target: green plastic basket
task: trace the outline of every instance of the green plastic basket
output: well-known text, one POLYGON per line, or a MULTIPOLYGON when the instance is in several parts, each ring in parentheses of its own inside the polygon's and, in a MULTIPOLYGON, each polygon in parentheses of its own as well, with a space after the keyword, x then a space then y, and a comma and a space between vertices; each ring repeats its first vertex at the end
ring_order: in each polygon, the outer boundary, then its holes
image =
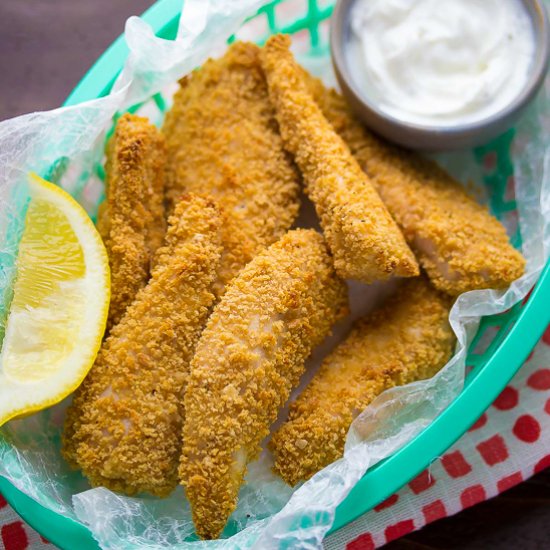
MULTIPOLYGON (((392 456, 377 464, 367 472, 337 509, 331 533, 352 521, 381 502, 417 475, 435 459, 446 451, 481 415, 500 393, 522 364, 550 322, 550 263, 548 263, 535 287, 527 298, 503 314, 483 318, 468 355, 467 365, 471 367, 462 392, 426 429, 392 456), (476 346, 483 339, 484 346, 476 346)), ((0 478, 0 490, 11 505, 29 524, 58 547, 69 550, 89 550, 99 548, 90 532, 82 525, 44 508, 15 488, 5 478, 0 478)), ((256 16, 265 18, 269 35, 279 32, 294 34, 301 32, 308 35, 311 55, 325 55, 328 47, 327 36, 328 22, 334 2, 325 0, 304 0, 305 10, 303 16, 286 24, 278 21, 276 6, 285 0, 277 0, 260 9, 256 16)), ((72 92, 64 105, 72 105, 108 94, 127 57, 128 51, 122 35, 107 49, 72 92)), ((515 201, 506 199, 507 184, 514 171, 508 150, 514 135, 511 131, 484 147, 476 150, 476 156, 480 162, 488 158, 496 159, 495 168, 484 178, 490 193, 491 208, 498 217, 516 209, 515 201)), ((157 36, 172 40, 176 35, 182 0, 160 0, 141 16, 152 26, 157 36)), ((165 110, 165 100, 159 94, 153 98, 160 112, 165 110)), ((512 238, 513 245, 521 245, 519 230, 512 238)), ((96 172, 102 178, 102 169, 99 165, 96 172)))

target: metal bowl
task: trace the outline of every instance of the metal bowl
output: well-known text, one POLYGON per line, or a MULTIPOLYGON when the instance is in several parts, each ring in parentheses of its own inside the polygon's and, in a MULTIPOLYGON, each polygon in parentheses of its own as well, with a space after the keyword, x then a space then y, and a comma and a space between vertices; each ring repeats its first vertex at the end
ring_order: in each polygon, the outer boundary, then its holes
POLYGON ((356 113, 372 130, 391 141, 410 148, 431 151, 467 148, 482 144, 511 127, 542 85, 547 72, 550 53, 550 32, 547 14, 542 2, 537 0, 522 0, 532 21, 536 40, 536 51, 529 78, 521 93, 502 110, 483 119, 468 124, 425 125, 406 122, 381 110, 375 101, 369 98, 355 81, 349 67, 349 60, 346 52, 351 36, 350 12, 356 0, 338 0, 331 19, 330 37, 332 60, 336 75, 343 93, 356 113))

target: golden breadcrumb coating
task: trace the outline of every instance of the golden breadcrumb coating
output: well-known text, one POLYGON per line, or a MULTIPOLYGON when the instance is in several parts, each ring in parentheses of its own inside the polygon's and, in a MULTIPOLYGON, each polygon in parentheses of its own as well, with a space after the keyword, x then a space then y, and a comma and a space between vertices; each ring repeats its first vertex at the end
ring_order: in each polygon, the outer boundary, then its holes
POLYGON ((422 277, 405 282, 393 297, 382 307, 355 323, 351 333, 326 359, 308 386, 291 406, 288 419, 273 436, 270 445, 275 461, 275 469, 290 486, 307 479, 343 455, 346 436, 352 422, 383 390, 433 376, 451 357, 455 338, 448 321, 450 299, 434 289, 422 277))
POLYGON ((290 157, 284 150, 259 59, 259 48, 253 44, 240 42, 233 44, 222 58, 208 61, 198 70, 181 80, 181 87, 174 97, 174 105, 167 114, 163 127, 168 153, 167 176, 167 196, 171 201, 183 191, 205 192, 215 198, 223 208, 226 218, 223 229, 224 250, 216 292, 221 297, 225 286, 258 252, 278 239, 290 228, 299 210, 299 174, 290 157))
POLYGON ((125 113, 118 120, 114 134, 107 147, 106 178, 106 199, 98 212, 98 229, 104 240, 109 257, 111 270, 111 299, 107 329, 118 323, 140 289, 144 287, 149 277, 150 265, 153 255, 162 243, 166 228, 164 209, 164 185, 165 151, 163 135, 145 118, 125 113))
POLYGON ((304 370, 304 362, 311 352, 330 332, 332 325, 347 312, 347 292, 345 284, 336 277, 322 237, 315 230, 293 230, 252 260, 233 281, 211 315, 192 361, 190 379, 185 396, 184 442, 180 470, 180 475, 191 505, 197 534, 205 539, 218 537, 235 507, 247 464, 258 457, 261 443, 304 370))
POLYGON ((370 177, 390 212, 402 229, 406 239, 436 288, 455 296, 469 290, 485 288, 505 288, 524 273, 525 261, 521 254, 511 246, 505 228, 487 209, 469 196, 463 187, 433 161, 386 143, 365 129, 354 117, 344 98, 334 90, 325 88, 321 81, 312 77, 303 71, 308 87, 324 114, 344 140, 363 169, 370 177))
POLYGON ((102 486, 129 494, 146 491, 159 496, 166 496, 177 484, 183 414, 183 394, 189 373, 189 364, 197 342, 215 298, 212 289, 221 253, 221 215, 210 199, 190 195, 183 198, 170 218, 165 245, 159 251, 151 279, 128 308, 120 323, 114 327, 102 347, 91 371, 76 393, 67 414, 63 444, 63 454, 70 464, 80 467, 93 486, 102 486))
POLYGON ((267 79, 270 96, 275 106, 283 140, 288 150, 293 154, 305 180, 307 194, 315 204, 328 244, 335 258, 335 268, 340 276, 359 280, 368 283, 394 275, 402 276, 414 276, 419 274, 417 263, 402 234, 367 177, 351 154, 348 148, 322 114, 301 78, 301 71, 289 50, 290 40, 288 36, 278 35, 270 38, 261 53, 262 62, 267 79))
MULTIPOLYGON (((108 203, 108 199, 107 198, 101 202, 98 207, 97 216, 96 227, 103 241, 106 246, 108 243, 109 236, 110 230, 110 223, 108 203)), ((107 195, 107 185, 105 181, 106 193, 107 195)), ((111 140, 109 143, 113 141, 111 140)))

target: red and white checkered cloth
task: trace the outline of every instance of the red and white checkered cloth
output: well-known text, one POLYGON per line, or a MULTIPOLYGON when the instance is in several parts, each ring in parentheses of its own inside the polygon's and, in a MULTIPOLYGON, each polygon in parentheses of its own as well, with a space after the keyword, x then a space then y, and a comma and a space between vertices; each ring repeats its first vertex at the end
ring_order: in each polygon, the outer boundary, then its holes
POLYGON ((326 539, 324 549, 370 550, 381 546, 438 519, 456 514, 462 510, 497 495, 550 466, 550 326, 521 369, 492 405, 461 439, 417 477, 395 494, 372 510, 326 539))
MULTIPOLYGON (((536 473, 550 466, 550 326, 542 339, 519 372, 492 405, 460 440, 426 470, 395 494, 369 512, 325 540, 325 550, 372 550, 438 519, 449 516, 505 491, 536 473)), ((0 495, 0 547, 6 550, 53 550, 54 547, 21 520, 0 495)))
POLYGON ((7 503, 0 493, 0 549, 11 550, 32 550, 45 549, 54 550, 55 547, 42 537, 35 531, 22 521, 7 503))

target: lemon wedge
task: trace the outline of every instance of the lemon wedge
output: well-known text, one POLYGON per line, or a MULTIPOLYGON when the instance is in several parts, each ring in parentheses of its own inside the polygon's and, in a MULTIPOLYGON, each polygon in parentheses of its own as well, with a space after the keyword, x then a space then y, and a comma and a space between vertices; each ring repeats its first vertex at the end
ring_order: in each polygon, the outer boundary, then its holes
POLYGON ((105 327, 110 297, 110 277, 107 254, 101 238, 84 209, 69 195, 58 187, 32 174, 29 184, 31 199, 28 208, 16 263, 17 272, 0 355, 0 425, 15 417, 26 415, 59 402, 78 387, 90 369, 100 346, 105 327))

